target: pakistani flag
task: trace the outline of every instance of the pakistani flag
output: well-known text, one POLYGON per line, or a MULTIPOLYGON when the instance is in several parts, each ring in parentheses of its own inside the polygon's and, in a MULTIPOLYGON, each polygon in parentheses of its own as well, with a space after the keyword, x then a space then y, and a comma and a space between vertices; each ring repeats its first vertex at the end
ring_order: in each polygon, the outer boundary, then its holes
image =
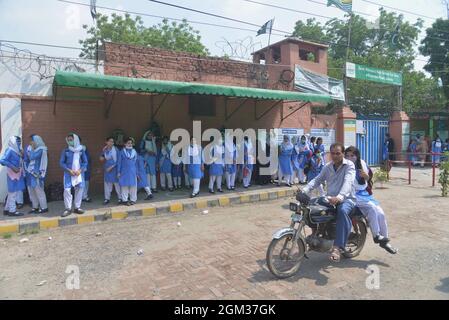
POLYGON ((328 0, 327 6, 335 5, 338 8, 342 10, 347 12, 351 12, 352 10, 352 0, 328 0))
POLYGON ((271 34, 273 25, 274 19, 267 21, 259 30, 258 29, 257 36, 258 36, 262 34, 266 34, 267 33, 271 34))

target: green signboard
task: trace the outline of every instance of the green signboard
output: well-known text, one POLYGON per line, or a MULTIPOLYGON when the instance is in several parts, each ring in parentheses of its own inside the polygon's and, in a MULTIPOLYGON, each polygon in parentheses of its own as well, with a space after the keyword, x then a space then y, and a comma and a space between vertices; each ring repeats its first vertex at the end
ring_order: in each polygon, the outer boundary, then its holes
POLYGON ((363 80, 365 80, 393 85, 402 86, 402 74, 385 70, 370 67, 347 62, 346 65, 346 76, 352 78, 363 80))

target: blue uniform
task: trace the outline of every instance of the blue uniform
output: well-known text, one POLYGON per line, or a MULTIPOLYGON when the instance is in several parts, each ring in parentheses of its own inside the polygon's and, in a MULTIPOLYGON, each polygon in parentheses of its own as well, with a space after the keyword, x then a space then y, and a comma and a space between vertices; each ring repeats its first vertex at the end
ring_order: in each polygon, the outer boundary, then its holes
POLYGON ((101 156, 105 158, 106 160, 103 166, 104 168, 104 181, 110 183, 116 183, 118 182, 117 173, 117 165, 119 153, 120 151, 114 146, 111 148, 115 148, 117 157, 117 161, 114 161, 113 157, 112 156, 112 149, 110 150, 105 149, 101 155, 101 156), (109 172, 107 172, 107 169, 111 167, 113 167, 113 169, 109 172))
MULTIPOLYGON (((0 164, 7 167, 11 169, 14 168, 23 168, 21 163, 22 159, 20 155, 19 155, 11 149, 7 148, 5 153, 0 160, 0 164)), ((9 175, 7 175, 7 182, 8 192, 14 192, 23 191, 25 188, 25 178, 23 174, 17 179, 11 179, 9 175)))
POLYGON ((137 187, 137 152, 133 149, 129 150, 125 148, 119 152, 117 167, 118 174, 120 174, 119 183, 121 187, 137 187))
POLYGON ((321 157, 323 164, 326 164, 325 157, 325 148, 324 144, 320 144, 322 145, 315 145, 315 149, 311 149, 313 150, 311 151, 315 152, 313 151, 316 149, 319 149, 321 154, 321 157))
POLYGON ((183 163, 181 162, 178 164, 172 164, 172 177, 174 178, 183 177, 183 163))
POLYGON ((212 176, 222 176, 224 172, 224 148, 222 149, 223 151, 221 154, 222 155, 214 154, 217 152, 215 148, 212 148, 211 153, 212 157, 221 157, 221 160, 219 159, 216 161, 210 164, 209 171, 209 175, 212 176))
POLYGON ((226 162, 231 162, 231 155, 232 157, 232 161, 236 161, 237 157, 237 152, 235 146, 232 153, 232 156, 230 151, 226 149, 225 151, 226 157, 225 155, 225 160, 226 164, 225 165, 224 170, 230 174, 232 174, 236 173, 237 169, 237 165, 233 163, 228 163, 226 162))
POLYGON ((152 175, 156 175, 156 165, 158 158, 158 151, 155 147, 154 152, 155 154, 150 155, 147 151, 146 153, 145 144, 146 146, 146 140, 142 140, 140 146, 140 151, 143 152, 145 151, 145 155, 144 157, 146 164, 147 162, 146 170, 146 174, 152 175))
POLYGON ((294 148, 292 144, 291 143, 287 144, 282 143, 280 146, 279 163, 282 174, 289 175, 293 174, 292 163, 292 156, 294 148))
POLYGON ((199 151, 198 155, 195 156, 191 155, 189 156, 190 160, 190 164, 187 164, 187 168, 188 174, 190 179, 200 179, 203 177, 203 173, 201 169, 201 166, 203 162, 202 155, 202 151, 200 147, 198 147, 199 151))
POLYGON ((307 177, 308 181, 312 181, 314 178, 318 176, 322 169, 324 165, 322 158, 319 158, 315 155, 314 154, 310 160, 310 169, 307 174, 307 177))
POLYGON ((91 173, 91 158, 89 153, 86 147, 84 151, 84 152, 86 156, 87 161, 87 165, 86 170, 84 173, 84 177, 85 181, 90 181, 91 173))
MULTIPOLYGON (((439 138, 438 140, 434 140, 432 143, 432 152, 435 153, 442 153, 442 149, 443 145, 442 141, 439 138)), ((432 161, 435 163, 440 163, 441 155, 434 155, 432 161)))
MULTIPOLYGON (((64 171, 64 188, 70 188, 72 187, 71 176, 68 170, 71 170, 73 162, 74 152, 72 151, 68 148, 67 148, 62 151, 59 162, 60 166, 64 171)), ((87 166, 87 159, 84 151, 81 151, 80 154, 80 160, 79 158, 81 172, 82 171, 83 172, 86 170, 87 166)), ((85 175, 81 174, 82 178, 82 182, 77 185, 84 189, 84 176, 85 175)))
MULTIPOLYGON (((159 170, 161 173, 170 174, 171 174, 172 168, 172 163, 170 157, 170 150, 164 153, 163 155, 162 150, 159 153, 159 170)), ((162 146, 163 148, 165 147, 163 146, 162 146)))
POLYGON ((26 166, 28 169, 26 174, 26 178, 27 186, 34 188, 38 187, 43 187, 45 179, 46 178, 42 177, 42 173, 39 168, 40 168, 43 153, 42 149, 36 151, 31 149, 28 155, 28 152, 25 152, 26 156, 25 157, 25 162, 26 166), (32 168, 29 167, 31 161, 33 161, 34 159, 34 164, 32 168), (32 174, 36 174, 41 178, 37 178, 32 174))
POLYGON ((145 162, 143 156, 139 155, 138 154, 137 163, 137 167, 138 177, 139 177, 137 186, 139 189, 149 187, 145 167, 145 162))

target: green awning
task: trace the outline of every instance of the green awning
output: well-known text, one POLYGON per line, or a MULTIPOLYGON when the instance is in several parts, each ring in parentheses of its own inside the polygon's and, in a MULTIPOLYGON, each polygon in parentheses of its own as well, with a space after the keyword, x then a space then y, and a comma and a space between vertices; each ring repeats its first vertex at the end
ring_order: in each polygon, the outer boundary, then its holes
POLYGON ((303 101, 312 102, 321 102, 326 103, 331 101, 331 97, 327 95, 306 93, 291 91, 274 90, 232 86, 216 85, 200 83, 170 81, 154 80, 104 75, 84 73, 57 71, 54 80, 54 85, 64 87, 117 90, 154 93, 165 94, 174 94, 189 95, 193 94, 206 95, 213 95, 256 99, 277 100, 303 101))

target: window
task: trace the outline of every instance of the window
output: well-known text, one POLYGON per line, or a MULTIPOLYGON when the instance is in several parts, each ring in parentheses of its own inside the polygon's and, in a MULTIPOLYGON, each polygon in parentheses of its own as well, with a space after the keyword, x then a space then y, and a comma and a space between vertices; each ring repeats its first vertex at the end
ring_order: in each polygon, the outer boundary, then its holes
POLYGON ((190 95, 189 98, 189 114, 195 116, 216 116, 216 109, 215 98, 214 96, 200 95, 190 95))
POLYGON ((301 60, 306 61, 318 62, 317 59, 317 54, 311 51, 303 49, 300 49, 299 52, 299 56, 301 60))

